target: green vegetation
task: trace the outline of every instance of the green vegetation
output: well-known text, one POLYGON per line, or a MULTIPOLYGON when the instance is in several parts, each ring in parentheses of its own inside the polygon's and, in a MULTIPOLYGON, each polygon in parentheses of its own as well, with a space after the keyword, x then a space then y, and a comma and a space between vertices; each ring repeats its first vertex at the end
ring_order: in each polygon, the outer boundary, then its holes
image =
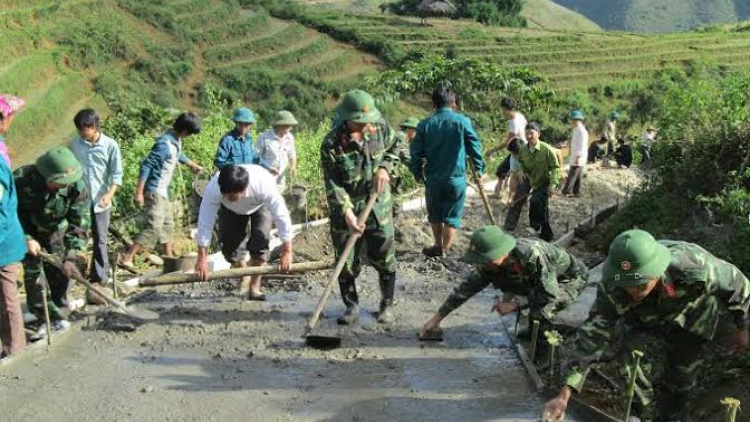
POLYGON ((745 272, 750 271, 750 194, 747 190, 750 186, 750 110, 746 107, 750 97, 750 73, 725 76, 715 69, 697 69, 690 75, 683 72, 666 72, 634 94, 630 111, 631 119, 642 124, 655 124, 660 130, 660 140, 655 144, 654 155, 655 166, 648 184, 636 194, 626 208, 608 224, 604 232, 593 241, 603 248, 618 233, 635 225, 653 233, 658 237, 678 238, 696 242, 738 266, 745 272))
POLYGON ((297 21, 378 56, 388 64, 398 66, 408 60, 427 54, 437 54, 452 58, 472 58, 495 63, 508 70, 527 68, 545 74, 558 92, 569 92, 615 82, 647 79, 655 71, 676 67, 687 67, 703 62, 724 66, 727 71, 735 71, 750 63, 750 33, 742 32, 690 33, 650 36, 618 33, 574 32, 488 27, 462 20, 432 19, 430 28, 422 26, 418 19, 392 15, 358 14, 304 6, 279 0, 242 0, 248 2, 262 2, 274 16, 297 21))
MULTIPOLYGON (((455 12, 449 17, 456 19, 464 18, 471 19, 484 24, 497 25, 511 27, 525 27, 527 24, 526 20, 520 15, 523 7, 523 0, 457 0, 452 3, 456 8, 455 12)), ((421 11, 418 7, 422 0, 400 0, 384 5, 383 9, 400 15, 423 16, 423 15, 430 16, 431 14, 421 11)))
POLYGON ((559 4, 584 15, 606 29, 652 33, 657 32, 668 32, 689 30, 704 24, 735 22, 750 18, 750 4, 744 0, 626 0, 612 1, 590 0, 553 0, 559 4))
POLYGON ((521 14, 527 21, 528 27, 552 30, 565 30, 575 32, 590 32, 601 31, 601 28, 594 22, 584 16, 569 9, 551 0, 525 0, 521 14))

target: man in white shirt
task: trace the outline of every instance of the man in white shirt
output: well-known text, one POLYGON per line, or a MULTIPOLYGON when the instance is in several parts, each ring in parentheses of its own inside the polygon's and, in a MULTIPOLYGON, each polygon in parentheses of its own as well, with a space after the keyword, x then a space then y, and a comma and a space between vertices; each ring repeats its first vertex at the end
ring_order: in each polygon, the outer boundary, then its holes
MULTIPOLYGON (((507 147, 513 139, 519 139, 520 143, 517 147, 521 148, 527 144, 526 133, 527 120, 523 114, 517 111, 518 105, 514 99, 504 97, 501 101, 501 105, 504 115, 508 121, 508 131, 505 139, 501 144, 494 148, 490 148, 486 153, 487 159, 493 154, 507 147)), ((495 190, 495 195, 500 196, 505 184, 505 180, 510 176, 509 187, 510 194, 508 199, 508 203, 512 203, 515 199, 517 189, 521 178, 519 172, 521 168, 517 158, 510 153, 499 167, 496 173, 498 180, 495 190)))
MULTIPOLYGON (((260 266, 269 260, 269 238, 272 221, 277 226, 282 245, 279 268, 282 273, 289 271, 292 263, 292 246, 293 228, 287 207, 276 186, 276 179, 267 171, 258 165, 230 165, 222 169, 219 174, 214 176, 206 188, 200 208, 197 234, 198 256, 196 272, 204 281, 208 274, 207 256, 215 222, 218 214, 219 222, 219 237, 224 257, 235 267, 244 267, 247 263, 246 255, 250 253, 250 266, 260 266)), ((249 283, 249 300, 266 300, 261 290, 261 276, 243 277, 243 283, 249 283)))
POLYGON ((653 126, 649 126, 644 132, 642 136, 642 143, 639 148, 642 155, 641 167, 648 169, 651 165, 651 151, 653 144, 656 140, 657 130, 653 126))
POLYGON ((587 162, 589 143, 589 134, 583 123, 585 117, 582 111, 578 110, 573 110, 570 115, 573 129, 571 137, 570 147, 569 166, 568 177, 562 193, 568 197, 575 196, 580 196, 583 173, 584 168, 587 162))
POLYGON ((297 166, 297 161, 294 136, 290 130, 299 124, 291 112, 284 110, 277 113, 272 123, 272 128, 261 134, 256 143, 255 150, 259 160, 259 164, 273 174, 276 178, 277 184, 282 193, 286 188, 285 170, 289 167, 291 179, 295 178, 297 166))

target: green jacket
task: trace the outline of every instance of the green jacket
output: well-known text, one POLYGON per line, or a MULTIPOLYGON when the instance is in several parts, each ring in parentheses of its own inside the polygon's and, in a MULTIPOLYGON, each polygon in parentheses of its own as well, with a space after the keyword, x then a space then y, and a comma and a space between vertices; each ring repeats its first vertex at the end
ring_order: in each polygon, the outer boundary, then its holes
POLYGON ((530 181, 532 189, 535 190, 547 184, 554 191, 559 185, 561 177, 561 173, 560 164, 553 148, 545 142, 539 141, 534 149, 529 145, 521 147, 519 152, 518 159, 523 171, 530 181))
POLYGON ((38 242, 51 253, 72 256, 84 253, 87 246, 88 235, 90 231, 90 208, 88 200, 88 193, 83 179, 68 187, 52 193, 48 191, 44 177, 39 172, 33 164, 19 168, 14 172, 14 176, 18 194, 18 215, 25 234, 38 242))
POLYGON ((602 357, 619 349, 615 328, 621 322, 624 330, 650 330, 659 331, 684 330, 707 341, 712 340, 717 332, 721 318, 728 314, 739 328, 746 328, 750 301, 750 281, 733 265, 714 256, 700 246, 685 242, 661 240, 660 243, 670 248, 672 256, 671 262, 656 290, 640 303, 633 303, 624 289, 616 288, 611 282, 600 284, 597 299, 587 321, 577 332, 570 363, 571 369, 566 378, 566 384, 577 390, 581 390, 591 364, 602 357))
POLYGON ((509 254, 516 260, 515 264, 501 267, 495 270, 479 270, 458 286, 441 307, 438 312, 441 316, 445 317, 487 286, 491 285, 504 292, 528 297, 531 318, 547 320, 552 319, 556 312, 577 298, 580 291, 585 287, 588 275, 588 269, 584 264, 565 249, 540 240, 519 238, 515 249, 509 254))
MULTIPOLYGON (((396 142, 395 131, 382 119, 375 125, 376 133, 366 135, 362 144, 350 139, 345 123, 336 124, 323 140, 321 148, 321 164, 323 169, 329 212, 332 218, 342 217, 350 208, 357 213, 366 201, 372 189, 372 179, 378 168, 384 168, 393 178, 399 160, 401 144, 396 142)), ((389 186, 380 196, 373 212, 380 221, 390 217, 392 204, 389 186)))

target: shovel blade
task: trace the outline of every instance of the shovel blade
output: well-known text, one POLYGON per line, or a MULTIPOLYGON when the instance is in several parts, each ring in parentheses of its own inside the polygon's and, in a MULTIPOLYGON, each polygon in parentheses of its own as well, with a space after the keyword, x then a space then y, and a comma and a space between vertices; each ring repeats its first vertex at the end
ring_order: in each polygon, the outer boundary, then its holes
POLYGON ((112 311, 130 318, 142 321, 152 321, 157 320, 161 317, 159 314, 153 311, 141 308, 131 306, 128 306, 120 308, 112 307, 112 311))
POLYGON ((310 335, 306 335, 306 344, 311 347, 316 349, 323 350, 331 350, 340 347, 341 343, 341 338, 335 337, 324 336, 310 335))

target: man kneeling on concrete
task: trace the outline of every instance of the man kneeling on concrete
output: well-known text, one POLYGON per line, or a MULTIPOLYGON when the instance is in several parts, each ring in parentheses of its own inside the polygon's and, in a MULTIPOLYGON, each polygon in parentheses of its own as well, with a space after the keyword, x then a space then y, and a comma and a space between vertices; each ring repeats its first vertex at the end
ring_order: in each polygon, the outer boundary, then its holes
MULTIPOLYGON (((277 188, 275 178, 262 167, 255 165, 231 165, 223 168, 218 175, 214 176, 206 188, 200 209, 197 234, 198 256, 196 272, 204 281, 209 273, 207 256, 215 222, 218 214, 219 224, 219 238, 225 259, 231 263, 233 267, 247 267, 247 255, 249 251, 251 266, 260 266, 269 260, 269 241, 272 219, 278 230, 282 244, 279 268, 281 272, 288 272, 292 263, 292 242, 293 232, 291 220, 285 203, 277 188)), ((265 300, 265 295, 261 291, 261 276, 244 277, 241 284, 249 285, 249 300, 265 300)))
MULTIPOLYGON (((473 233, 465 261, 477 265, 477 272, 461 283, 445 301, 436 314, 424 325, 420 334, 421 338, 430 338, 440 331, 439 327, 442 320, 469 299, 491 284, 504 293, 528 297, 530 320, 540 321, 540 329, 550 329, 552 319, 556 313, 570 305, 578 296, 587 283, 588 269, 581 261, 563 248, 540 240, 521 238, 517 239, 506 233, 496 226, 484 226, 473 233)), ((507 301, 499 300, 492 308, 503 316, 521 308, 516 300, 507 301)))

